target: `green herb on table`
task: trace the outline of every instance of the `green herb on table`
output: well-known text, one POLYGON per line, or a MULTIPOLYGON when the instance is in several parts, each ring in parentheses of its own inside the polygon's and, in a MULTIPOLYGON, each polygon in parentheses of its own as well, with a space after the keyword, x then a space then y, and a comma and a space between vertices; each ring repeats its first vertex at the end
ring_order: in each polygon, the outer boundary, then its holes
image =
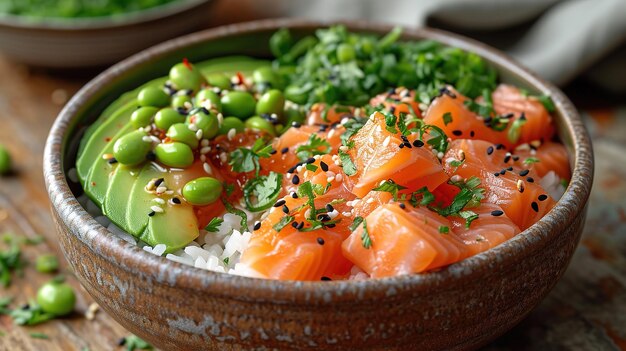
POLYGON ((148 343, 142 339, 132 334, 121 339, 118 343, 119 346, 125 346, 127 351, 144 350, 153 350, 153 346, 148 343))
POLYGON ((40 339, 45 339, 45 340, 49 339, 49 336, 46 334, 38 332, 32 332, 28 334, 33 338, 40 339))
POLYGON ((53 273, 59 270, 59 262, 57 258, 54 254, 44 254, 36 258, 36 271, 43 273, 53 273))

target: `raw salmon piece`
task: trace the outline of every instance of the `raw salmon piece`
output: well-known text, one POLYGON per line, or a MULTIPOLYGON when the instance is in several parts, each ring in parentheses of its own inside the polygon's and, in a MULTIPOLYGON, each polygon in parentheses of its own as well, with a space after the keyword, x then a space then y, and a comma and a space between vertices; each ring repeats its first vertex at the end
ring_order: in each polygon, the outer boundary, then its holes
POLYGON ((376 209, 366 218, 367 228, 371 242, 371 248, 364 247, 362 238, 363 232, 363 225, 359 226, 344 242, 342 246, 344 255, 357 266, 374 278, 385 277, 421 272, 451 264, 467 257, 468 251, 463 242, 451 233, 445 234, 440 233, 440 227, 450 228, 450 222, 445 218, 423 207, 419 207, 408 211, 402 210, 398 204, 386 204, 376 209))
POLYGON ((349 117, 353 116, 354 111, 354 107, 334 105, 327 108, 326 104, 322 103, 314 103, 311 107, 307 115, 306 123, 307 125, 318 126, 326 124, 326 125, 330 125, 334 123, 339 123, 343 117, 349 117))
POLYGON ((513 164, 512 156, 507 155, 507 150, 499 149, 489 142, 478 140, 465 140, 456 140, 451 143, 450 148, 444 157, 444 164, 446 171, 451 177, 457 175, 466 179, 476 175, 481 181, 480 187, 485 189, 483 201, 499 205, 510 219, 523 231, 536 222, 548 212, 554 205, 555 201, 536 181, 537 176, 534 172, 519 168, 513 164), (459 160, 465 158, 461 166, 455 167, 448 161, 453 158, 459 160), (508 167, 513 167, 510 171, 508 167))
POLYGON ((517 145, 537 140, 548 141, 552 139, 554 135, 554 126, 552 118, 542 103, 535 98, 524 96, 518 88, 510 85, 500 84, 492 94, 493 106, 494 110, 497 115, 505 115, 510 113, 514 114, 513 120, 519 119, 523 113, 527 121, 520 127, 521 134, 518 141, 513 144, 517 145))
POLYGON ((382 206, 391 202, 393 198, 392 194, 388 192, 378 191, 371 190, 363 199, 353 200, 352 213, 354 217, 366 217, 377 208, 382 206))
POLYGON ((531 169, 540 177, 542 177, 552 170, 562 179, 570 180, 571 176, 568 153, 564 145, 551 141, 542 143, 535 151, 529 147, 519 148, 515 150, 515 155, 519 157, 516 163, 519 167, 531 169), (529 158, 535 158, 540 161, 526 164, 523 162, 529 158))
POLYGON ((419 119, 421 116, 421 112, 419 108, 419 103, 415 99, 415 92, 402 87, 400 87, 378 95, 374 97, 370 100, 370 105, 374 107, 381 106, 388 111, 393 111, 394 115, 398 117, 403 113, 407 115, 415 114, 419 119))
POLYGON ((466 244, 471 256, 487 250, 494 247, 518 234, 521 230, 506 215, 501 213, 502 209, 497 205, 489 203, 482 203, 480 206, 469 209, 478 215, 478 218, 472 221, 469 228, 466 228, 466 221, 460 217, 454 216, 449 217, 454 233, 466 244))
MULTIPOLYGON (((323 277, 332 277, 344 276, 348 273, 352 265, 341 253, 341 244, 348 234, 346 230, 339 227, 313 230, 309 232, 302 232, 288 224, 279 231, 275 230, 274 226, 282 220, 286 215, 280 207, 273 207, 268 216, 262 221, 259 229, 254 231, 250 239, 248 248, 243 252, 240 263, 260 277, 285 280, 319 280, 323 277)), ((292 211, 304 204, 305 200, 301 198, 295 199, 288 195, 284 198, 286 207, 292 211)), ((293 214, 295 222, 301 222, 305 220, 305 209, 293 214)), ((325 198, 320 198, 315 201, 316 207, 323 207, 326 202, 325 198)))
POLYGON ((273 148, 277 151, 269 158, 261 158, 260 163, 262 169, 279 173, 284 173, 302 161, 297 155, 298 146, 307 145, 312 134, 316 134, 320 138, 328 142, 329 146, 318 147, 317 149, 324 152, 336 153, 341 143, 340 135, 343 131, 343 126, 324 127, 309 125, 305 125, 297 128, 293 127, 288 129, 285 133, 273 142, 273 148))
MULTIPOLYGON (((354 146, 349 150, 349 154, 357 169, 357 173, 351 177, 354 185, 352 192, 359 197, 363 197, 372 189, 379 185, 381 181, 390 179, 410 190, 415 190, 425 186, 432 190, 448 179, 437 157, 433 155, 431 148, 427 146, 417 147, 398 147, 404 142, 399 134, 392 133, 386 129, 385 118, 381 112, 375 112, 368 121, 352 138, 354 146)), ((412 143, 415 137, 406 138, 412 143)))

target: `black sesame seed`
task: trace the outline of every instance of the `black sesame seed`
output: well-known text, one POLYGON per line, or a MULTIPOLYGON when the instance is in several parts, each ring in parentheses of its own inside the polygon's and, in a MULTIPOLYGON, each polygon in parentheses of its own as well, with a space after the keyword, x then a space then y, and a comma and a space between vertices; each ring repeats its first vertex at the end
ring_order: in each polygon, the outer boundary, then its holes
POLYGON ((474 137, 475 136, 475 132, 474 131, 470 131, 470 137, 474 137))
POLYGON ((297 229, 298 225, 298 222, 296 221, 292 222, 291 225, 292 227, 297 229))
POLYGON ((149 213, 148 214, 149 217, 153 217, 156 213, 155 211, 152 211, 149 213))
POLYGON ((322 214, 318 215, 318 220, 323 221, 323 222, 326 221, 330 221, 331 219, 329 215, 325 214, 322 214))
POLYGON ((298 230, 304 229, 303 228, 305 224, 304 221, 303 221, 299 223, 297 227, 298 230))
POLYGON ((200 111, 207 115, 210 114, 209 110, 204 107, 200 107, 200 111))
POLYGON ((300 180, 298 176, 299 175, 294 175, 291 181, 292 183, 292 184, 296 185, 299 184, 300 180))
POLYGON ((400 203, 399 206, 401 209, 405 209, 406 207, 407 206, 403 203, 400 203))
POLYGON ((331 228, 333 228, 337 225, 333 223, 331 224, 326 225, 326 227, 331 228))
POLYGON ((501 174, 499 172, 495 172, 494 175, 495 176, 497 177, 501 174))
POLYGON ((508 163, 510 161, 511 157, 510 155, 506 155, 504 159, 504 163, 508 163))
POLYGON ((256 221, 253 227, 253 231, 254 229, 255 231, 260 229, 261 225, 261 222, 257 221, 257 223, 256 221))
POLYGON ((495 210, 491 212, 491 215, 494 216, 500 216, 504 214, 504 212, 500 210, 495 210))
POLYGON ((282 206, 287 202, 283 199, 282 199, 278 201, 274 204, 274 207, 278 207, 282 206))
POLYGON ((118 339, 117 344, 118 346, 122 346, 126 344, 127 341, 125 337, 121 337, 123 338, 118 339))
POLYGON ((328 165, 326 163, 322 161, 320 161, 320 165, 321 169, 325 172, 327 172, 329 169, 328 165))
POLYGON ((146 159, 150 161, 155 161, 156 159, 156 155, 153 151, 149 151, 146 156, 146 159))
POLYGON ((487 155, 491 155, 493 153, 494 149, 492 146, 489 146, 487 149, 487 155))
POLYGON ((395 106, 391 106, 389 109, 389 112, 393 114, 395 113, 395 106))
POLYGON ((175 110, 181 115, 187 115, 188 113, 187 109, 186 109, 183 107, 179 107, 175 110))
POLYGON ((484 123, 487 124, 488 124, 492 121, 492 117, 488 117, 484 119, 484 123))
POLYGON ((513 171, 513 167, 511 166, 506 169, 509 171, 513 171))
POLYGON ((284 154, 288 152, 289 150, 289 148, 287 147, 283 147, 285 148, 281 149, 281 153, 284 154))
POLYGON ((410 144, 408 141, 403 143, 405 147, 410 148, 412 148, 411 142, 410 144))
POLYGON ((325 208, 328 212, 332 212, 334 211, 334 207, 330 204, 327 204, 325 207, 325 208))
POLYGON ((328 277, 324 276, 322 276, 321 279, 321 281, 331 281, 332 279, 328 277))
POLYGON ((535 182, 533 181, 535 180, 531 177, 527 177, 526 180, 531 183, 535 182))
POLYGON ((271 156, 272 155, 273 155, 277 153, 277 150, 273 149, 270 151, 271 156))
POLYGON ((497 150, 499 150, 504 149, 504 145, 502 144, 497 144, 495 145, 497 150))
POLYGON ((456 136, 460 136, 462 135, 462 131, 460 130, 454 130, 453 129, 452 134, 456 136))
POLYGON ((403 143, 401 143, 397 146, 401 149, 405 147, 405 144, 403 143))
POLYGON ((295 128, 300 128, 301 126, 301 124, 297 122, 292 122, 292 127, 295 128))
POLYGON ((502 175, 504 175, 506 173, 506 169, 502 169, 499 173, 502 175))
POLYGON ((307 164, 311 164, 315 162, 316 161, 315 158, 311 157, 312 158, 308 158, 306 161, 307 164))
POLYGON ((538 196, 538 200, 541 201, 545 201, 548 197, 547 195, 543 194, 542 194, 538 196))
POLYGON ((297 199, 298 197, 297 193, 295 192, 293 192, 291 196, 293 197, 291 198, 297 199))
POLYGON ((521 176, 526 176, 529 172, 530 171, 526 169, 519 172, 520 177, 521 176))
POLYGON ((404 135, 401 136, 402 141, 406 143, 407 141, 408 143, 408 138, 404 135))
POLYGON ((160 178, 156 180, 154 184, 156 186, 154 187, 158 187, 164 182, 164 178, 160 178))
POLYGON ((519 156, 514 156, 516 155, 512 156, 512 158, 514 161, 518 161, 519 160, 519 156))
POLYGON ((114 164, 118 162, 115 158, 112 158, 107 161, 109 164, 114 164))
POLYGON ((413 141, 413 146, 418 147, 422 147, 424 146, 424 142, 420 140, 416 139, 417 140, 413 141))
POLYGON ((282 206, 282 211, 286 214, 290 213, 289 212, 289 208, 285 205, 282 206))
POLYGON ((534 202, 534 200, 531 204, 531 208, 536 212, 540 211, 539 210, 539 208, 537 202, 534 202))
POLYGON ((325 242, 323 238, 319 237, 318 236, 317 241, 319 245, 324 245, 325 242))
POLYGON ((176 204, 181 204, 181 200, 179 198, 175 197, 173 197, 172 200, 173 203, 176 204))

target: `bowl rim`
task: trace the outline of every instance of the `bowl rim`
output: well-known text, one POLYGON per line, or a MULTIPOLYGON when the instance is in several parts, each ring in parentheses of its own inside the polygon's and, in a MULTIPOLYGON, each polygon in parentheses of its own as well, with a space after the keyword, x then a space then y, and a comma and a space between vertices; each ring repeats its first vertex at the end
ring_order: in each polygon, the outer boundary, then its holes
POLYGON ((112 234, 83 209, 69 188, 63 168, 62 146, 66 132, 84 103, 110 81, 136 66, 153 61, 157 57, 191 45, 237 34, 241 35, 287 27, 305 29, 325 27, 336 24, 344 24, 349 30, 363 32, 386 32, 392 29, 392 25, 359 21, 317 21, 293 18, 254 21, 222 26, 187 35, 160 44, 140 52, 118 63, 97 76, 77 92, 60 112, 51 129, 44 152, 44 178, 53 209, 71 233, 94 253, 132 274, 139 274, 153 281, 183 289, 196 290, 241 301, 263 300, 275 303, 307 303, 326 304, 357 299, 361 302, 372 301, 381 296, 401 296, 406 293, 437 288, 452 280, 458 280, 460 285, 469 282, 499 265, 520 259, 540 249, 564 231, 576 217, 583 215, 593 179, 593 156, 590 138, 581 118, 573 105, 558 88, 540 78, 502 52, 469 38, 431 28, 403 28, 403 37, 410 36, 409 40, 430 39, 475 53, 541 92, 552 96, 557 112, 562 113, 565 133, 572 140, 574 165, 571 180, 564 194, 551 211, 530 227, 511 239, 493 248, 433 272, 363 280, 342 280, 323 282, 284 281, 245 277, 209 271, 172 261, 147 252, 137 245, 130 244, 112 234))
POLYGON ((211 2, 213 0, 178 0, 171 2, 140 10, 109 16, 64 18, 62 17, 48 17, 40 18, 8 14, 0 14, 0 27, 16 28, 29 30, 42 30, 72 32, 90 30, 111 29, 129 26, 147 22, 155 21, 191 10, 203 4, 211 2))

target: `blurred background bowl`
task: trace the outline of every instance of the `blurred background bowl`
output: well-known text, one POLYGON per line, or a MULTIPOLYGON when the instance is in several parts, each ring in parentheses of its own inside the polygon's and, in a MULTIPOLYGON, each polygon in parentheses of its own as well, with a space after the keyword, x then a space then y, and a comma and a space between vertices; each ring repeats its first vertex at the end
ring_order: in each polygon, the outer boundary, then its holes
POLYGON ((178 0, 166 4, 135 12, 107 17, 81 18, 40 18, 34 19, 26 17, 0 14, 0 51, 12 59, 29 65, 50 68, 85 68, 109 65, 143 49, 163 41, 200 28, 207 20, 212 0, 178 0))

